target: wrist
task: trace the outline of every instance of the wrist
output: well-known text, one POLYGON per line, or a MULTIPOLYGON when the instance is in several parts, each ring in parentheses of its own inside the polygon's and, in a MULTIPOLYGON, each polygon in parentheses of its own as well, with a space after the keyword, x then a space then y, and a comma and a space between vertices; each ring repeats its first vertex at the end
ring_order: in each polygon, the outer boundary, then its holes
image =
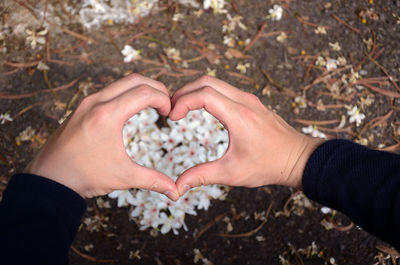
POLYGON ((300 190, 302 190, 302 181, 305 167, 311 155, 319 145, 326 141, 320 138, 315 138, 303 135, 302 139, 298 153, 298 156, 296 161, 290 174, 289 174, 287 186, 300 190))

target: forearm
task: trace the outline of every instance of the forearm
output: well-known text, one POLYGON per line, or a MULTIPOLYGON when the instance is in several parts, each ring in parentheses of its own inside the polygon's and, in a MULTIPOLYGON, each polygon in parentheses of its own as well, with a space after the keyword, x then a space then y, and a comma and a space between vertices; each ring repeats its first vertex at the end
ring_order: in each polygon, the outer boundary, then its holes
POLYGON ((312 199, 344 213, 351 218, 354 222, 367 231, 391 244, 396 248, 400 250, 400 156, 391 153, 372 150, 345 140, 332 140, 321 145, 313 152, 304 170, 303 187, 305 194, 312 199))
POLYGON ((86 203, 78 194, 66 187, 60 184, 48 179, 33 175, 23 174, 12 176, 10 183, 4 193, 0 206, 0 249, 2 264, 68 264, 68 254, 70 246, 80 224, 81 218, 86 208, 86 203), (24 250, 24 255, 20 254, 20 250, 24 250))

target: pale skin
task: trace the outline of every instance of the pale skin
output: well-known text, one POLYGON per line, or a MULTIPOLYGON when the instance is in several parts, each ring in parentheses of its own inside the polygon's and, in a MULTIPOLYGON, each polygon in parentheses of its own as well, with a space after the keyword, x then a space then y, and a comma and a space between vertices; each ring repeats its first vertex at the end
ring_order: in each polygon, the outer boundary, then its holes
POLYGON ((26 169, 26 172, 46 177, 67 186, 85 198, 104 195, 114 190, 137 188, 153 190, 166 195, 175 201, 189 189, 200 185, 219 184, 234 186, 255 187, 272 184, 283 185, 301 189, 303 171, 310 155, 322 141, 302 134, 293 129, 279 116, 265 107, 256 96, 242 91, 220 80, 207 76, 202 77, 177 90, 171 99, 166 88, 162 83, 137 74, 132 74, 85 98, 73 113, 56 131, 26 169), (204 108, 221 122, 229 132, 230 143, 226 153, 218 160, 193 167, 184 172, 175 183, 167 176, 161 172, 137 165, 128 156, 123 145, 122 132, 123 125, 129 118, 147 107, 153 107, 162 115, 174 120, 182 119, 191 110, 204 108))

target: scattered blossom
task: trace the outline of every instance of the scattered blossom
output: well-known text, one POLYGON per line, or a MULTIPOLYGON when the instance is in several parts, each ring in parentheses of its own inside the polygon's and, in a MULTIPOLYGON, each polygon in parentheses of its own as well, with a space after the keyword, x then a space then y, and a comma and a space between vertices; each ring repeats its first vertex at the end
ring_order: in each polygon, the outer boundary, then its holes
POLYGON ((336 51, 340 51, 341 49, 340 44, 337 42, 333 43, 329 43, 329 47, 330 46, 332 50, 336 51))
POLYGON ((327 34, 326 29, 326 28, 322 26, 318 26, 316 30, 315 28, 314 32, 317 34, 321 34, 325 35, 327 34))
POLYGON ((184 19, 185 17, 183 14, 177 13, 173 15, 172 20, 176 22, 177 22, 184 19))
POLYGON ((236 15, 233 18, 228 12, 227 16, 227 20, 224 21, 224 24, 222 28, 222 32, 226 34, 226 33, 230 33, 234 31, 237 28, 235 27, 239 27, 244 30, 247 30, 247 27, 240 21, 244 18, 242 16, 236 15))
POLYGON ((206 69, 207 73, 207 75, 214 77, 216 77, 216 69, 212 69, 207 67, 207 71, 206 69))
POLYGON ((331 71, 332 70, 337 69, 338 64, 339 66, 339 61, 335 59, 329 58, 326 61, 326 67, 327 71, 331 71))
POLYGON ((0 124, 2 125, 6 122, 12 122, 13 120, 8 112, 7 113, 1 114, 0 115, 0 124))
POLYGON ((240 71, 241 75, 242 74, 246 73, 247 69, 251 66, 250 65, 249 63, 244 64, 240 63, 236 66, 236 69, 240 71))
POLYGON ((324 214, 328 214, 332 212, 332 209, 328 207, 324 206, 322 207, 321 207, 320 211, 324 214))
POLYGON ((175 48, 165 48, 164 50, 166 54, 169 59, 174 60, 180 61, 182 60, 180 55, 180 51, 175 48))
POLYGON ((41 61, 40 61, 37 66, 37 69, 41 71, 46 71, 50 69, 50 67, 41 61))
MULTIPOLYGON (((167 175, 175 181, 183 171, 198 164, 215 160, 222 156, 228 147, 229 139, 227 132, 215 117, 203 110, 190 111, 185 118, 178 121, 167 120, 168 127, 159 128, 156 124, 159 117, 155 109, 149 108, 140 112, 125 123, 123 134, 124 145, 129 156, 137 163, 143 166, 154 168, 167 175)), ((163 234, 173 231, 176 235, 181 228, 187 230, 184 220, 186 214, 197 215, 196 210, 207 210, 210 206, 210 199, 223 199, 225 194, 219 185, 209 185, 191 189, 175 203, 163 195, 156 192, 145 190, 138 190, 115 191, 109 194, 110 198, 118 199, 118 208, 128 204, 134 206, 130 213, 131 217, 137 219, 141 230, 151 228, 158 230, 163 234)))
POLYGON ((274 8, 269 9, 269 15, 266 17, 277 21, 281 20, 283 13, 283 8, 280 6, 275 4, 273 7, 274 8))
POLYGON ((323 133, 318 130, 316 126, 314 126, 310 125, 310 126, 302 128, 302 132, 306 134, 310 134, 313 138, 314 137, 320 138, 327 139, 327 136, 323 133))
POLYGON ((206 10, 210 8, 212 8, 214 13, 217 14, 221 14, 229 12, 225 9, 224 10, 225 0, 204 0, 203 4, 203 8, 206 10))
POLYGON ((285 32, 281 32, 279 36, 278 34, 277 41, 278 41, 282 43, 284 43, 287 39, 288 36, 287 35, 285 32))
POLYGON ((121 52, 124 57, 124 62, 127 63, 128 63, 136 59, 139 59, 140 57, 140 51, 135 49, 131 46, 129 45, 125 45, 123 50, 121 50, 121 52))
POLYGON ((128 190, 115 190, 108 195, 109 197, 114 199, 117 198, 118 200, 118 204, 117 202, 118 207, 121 207, 129 204, 133 204, 134 203, 134 199, 130 191, 128 190))
POLYGON ((48 32, 48 29, 45 29, 41 31, 37 32, 34 30, 30 30, 26 29, 25 31, 28 36, 26 39, 26 41, 28 44, 29 42, 32 49, 36 49, 36 48, 38 44, 42 45, 45 44, 46 40, 46 36, 48 32))
POLYGON ((238 38, 234 35, 228 35, 230 36, 224 35, 223 42, 223 44, 229 47, 234 47, 236 42, 236 38, 238 38))
POLYGON ((360 108, 359 108, 356 106, 352 107, 350 107, 347 113, 350 116, 349 121, 351 123, 355 122, 357 127, 361 124, 363 119, 365 119, 365 115, 362 113, 360 113, 360 108))
POLYGON ((35 135, 35 130, 30 126, 29 125, 26 129, 21 132, 17 138, 17 142, 20 141, 31 141, 35 135))

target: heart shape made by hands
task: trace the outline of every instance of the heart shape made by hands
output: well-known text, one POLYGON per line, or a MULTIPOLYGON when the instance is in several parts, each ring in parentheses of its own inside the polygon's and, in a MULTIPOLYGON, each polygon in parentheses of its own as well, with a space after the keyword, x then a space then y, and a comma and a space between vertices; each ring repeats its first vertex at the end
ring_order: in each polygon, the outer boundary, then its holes
MULTIPOLYGON (((228 147, 229 139, 228 133, 217 119, 204 110, 190 111, 185 118, 177 121, 167 120, 167 126, 160 128, 157 124, 159 116, 156 110, 149 108, 137 114, 127 121, 123 130, 124 145, 129 156, 138 164, 163 172, 174 180, 187 169, 199 164, 215 160, 222 156, 228 147)), ((226 195, 224 187, 219 185, 209 185, 192 189, 175 202, 171 201, 165 196, 153 191, 139 190, 115 191, 109 194, 109 198, 118 198, 118 207, 133 204, 134 208, 130 216, 136 218, 138 224, 142 230, 151 227, 156 230, 160 230, 164 234, 172 230, 176 235, 181 227, 187 230, 184 220, 185 214, 197 215, 196 209, 203 209, 207 210, 210 204, 210 199, 223 199, 226 195)))

